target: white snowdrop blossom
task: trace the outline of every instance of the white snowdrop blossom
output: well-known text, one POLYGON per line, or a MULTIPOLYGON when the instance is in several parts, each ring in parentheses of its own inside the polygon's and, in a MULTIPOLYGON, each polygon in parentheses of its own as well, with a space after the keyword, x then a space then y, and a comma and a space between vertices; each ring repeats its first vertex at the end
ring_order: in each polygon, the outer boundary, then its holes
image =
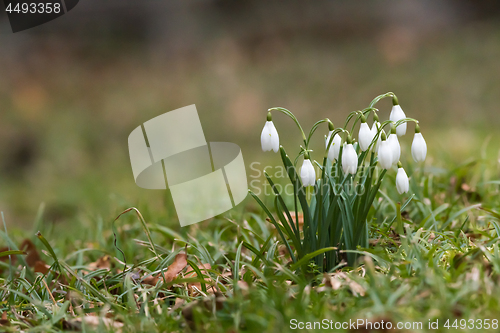
MULTIPOLYGON (((374 139, 376 136, 381 125, 377 120, 373 125, 372 128, 372 133, 374 139)), ((379 149, 381 140, 381 134, 386 132, 383 129, 380 135, 379 135, 376 143, 375 144, 375 148, 374 150, 377 154, 379 149)))
POLYGON ((366 122, 366 118, 364 122, 363 121, 363 116, 362 120, 362 124, 361 122, 358 138, 359 144, 362 151, 366 151, 369 147, 373 139, 372 131, 371 130, 369 126, 366 122))
MULTIPOLYGON (((340 136, 338 135, 340 134, 335 134, 333 138, 332 144, 330 146, 328 153, 328 159, 333 162, 334 160, 338 159, 339 154, 342 141, 340 136)), ((330 131, 326 139, 326 146, 328 146, 329 141, 333 132, 334 131, 330 131)))
POLYGON ((425 161, 426 156, 427 152, 427 147, 426 142, 421 133, 420 134, 420 129, 418 123, 416 126, 415 134, 412 145, 411 150, 412 156, 416 163, 425 161))
POLYGON ((304 187, 310 186, 314 186, 316 181, 316 176, 314 167, 311 162, 309 158, 305 158, 302 167, 301 166, 300 176, 304 187))
POLYGON ((393 163, 393 157, 392 148, 389 143, 386 139, 386 136, 383 132, 378 154, 378 159, 380 164, 383 169, 390 169, 393 163))
POLYGON ((265 125, 262 131, 261 136, 261 141, 262 149, 264 152, 272 150, 277 153, 279 149, 279 136, 277 131, 272 120, 268 120, 265 125))
POLYGON ((401 153, 401 149, 397 134, 395 133, 395 129, 393 128, 387 140, 391 148, 392 152, 392 160, 393 158, 392 164, 394 165, 398 163, 400 159, 401 153))
MULTIPOLYGON (((393 106, 391 111, 390 118, 391 121, 396 122, 402 119, 406 119, 406 116, 399 104, 393 106)), ((398 126, 397 127, 397 134, 398 136, 402 136, 406 134, 407 127, 407 123, 403 123, 398 126)))
POLYGON ((409 179, 406 173, 401 164, 402 163, 398 163, 398 170, 396 178, 396 187, 399 194, 408 193, 409 189, 409 179))
MULTIPOLYGON (((348 144, 344 146, 344 148, 342 156, 342 167, 345 174, 351 174, 355 175, 357 171, 358 163, 358 157, 356 152, 352 144, 352 143, 348 143, 348 144)), ((352 141, 348 140, 348 142, 352 141)))

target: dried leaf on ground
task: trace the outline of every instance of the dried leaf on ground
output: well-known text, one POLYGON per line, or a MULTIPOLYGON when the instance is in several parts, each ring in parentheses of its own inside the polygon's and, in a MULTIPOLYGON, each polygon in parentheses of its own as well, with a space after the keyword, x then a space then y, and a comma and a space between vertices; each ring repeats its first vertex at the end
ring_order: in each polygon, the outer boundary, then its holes
POLYGON ((105 269, 109 270, 111 267, 111 260, 110 262, 111 257, 109 255, 105 255, 101 257, 95 262, 93 262, 88 265, 91 270, 104 269, 105 269))
POLYGON ((38 253, 38 252, 34 243, 29 239, 25 239, 21 244, 19 248, 27 253, 25 259, 29 267, 34 267, 37 262, 40 261, 44 262, 43 261, 38 253))
MULTIPOLYGON (((169 266, 167 270, 164 274, 164 279, 166 283, 172 282, 178 275, 187 265, 187 253, 180 253, 176 255, 173 263, 169 266)), ((142 282, 146 284, 155 285, 161 278, 161 272, 159 275, 146 277, 142 282)))
POLYGON ((86 316, 82 318, 76 318, 70 322, 73 324, 76 323, 80 323, 84 322, 86 325, 94 327, 98 327, 101 323, 102 322, 106 328, 111 329, 115 332, 121 332, 124 325, 123 323, 114 320, 109 318, 104 317, 90 316, 86 316))
POLYGON ((46 264, 42 261, 37 261, 34 266, 34 271, 37 273, 41 273, 45 275, 46 274, 49 272, 50 266, 46 264))
MULTIPOLYGON (((208 270, 208 269, 212 269, 210 264, 200 264, 202 265, 198 265, 198 267, 203 275, 208 275, 209 277, 208 270)), ((195 282, 193 283, 189 283, 188 285, 188 289, 189 287, 191 293, 195 293, 196 289, 201 290, 201 283, 199 282, 195 282)), ((191 266, 188 266, 185 276, 187 278, 195 278, 198 276, 197 274, 191 266)), ((212 280, 208 277, 207 277, 203 279, 205 280, 207 284, 212 280)), ((207 292, 213 291, 212 289, 207 286, 207 292)))
POLYGON ((10 322, 7 317, 7 312, 4 311, 1 316, 0 322, 0 326, 10 326, 10 322))

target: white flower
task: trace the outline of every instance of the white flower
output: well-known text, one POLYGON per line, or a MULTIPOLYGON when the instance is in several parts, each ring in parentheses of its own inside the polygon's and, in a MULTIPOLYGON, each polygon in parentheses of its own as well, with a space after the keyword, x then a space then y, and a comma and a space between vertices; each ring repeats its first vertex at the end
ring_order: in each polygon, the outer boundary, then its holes
POLYGON ((366 151, 369 147, 373 139, 372 131, 371 130, 366 122, 366 121, 361 123, 359 132, 358 139, 359 144, 362 151, 366 151))
POLYGON ((261 136, 261 143, 263 152, 273 150, 274 152, 278 152, 279 148, 279 136, 277 131, 272 121, 267 121, 262 131, 261 136))
POLYGON ((387 140, 385 140, 385 134, 381 135, 383 136, 382 141, 381 141, 378 153, 378 159, 380 164, 383 169, 390 169, 393 163, 393 157, 392 148, 387 140))
MULTIPOLYGON (((340 149, 341 145, 341 137, 337 134, 335 134, 331 145, 330 146, 328 153, 328 159, 333 162, 334 160, 338 159, 340 149)), ((326 139, 326 146, 328 146, 329 141, 333 132, 334 131, 330 131, 326 139)))
MULTIPOLYGON (((377 121, 375 121, 372 127, 372 134, 374 139, 376 136, 380 127, 380 123, 377 121)), ((374 150, 377 154, 378 152, 381 140, 381 136, 382 132, 384 133, 386 132, 382 130, 381 134, 378 137, 377 141, 374 146, 375 148, 374 150)))
MULTIPOLYGON (((402 119, 406 119, 406 116, 400 105, 394 105, 392 108, 390 116, 390 120, 394 122, 396 122, 402 119)), ((407 123, 403 123, 398 126, 397 127, 397 134, 398 136, 402 136, 406 134, 407 127, 407 123)))
POLYGON ((409 180, 407 175, 405 171, 402 167, 403 166, 399 166, 396 178, 396 187, 399 194, 407 193, 409 190, 409 180))
POLYGON ((411 149, 412 156, 416 163, 417 162, 422 162, 425 160, 427 152, 427 147, 426 142, 421 133, 418 124, 417 124, 416 128, 416 132, 413 141, 411 149))
POLYGON ((358 157, 356 152, 352 144, 347 144, 344 148, 342 156, 342 167, 345 174, 356 174, 358 165, 358 157))
POLYGON ((301 180, 304 187, 311 186, 315 186, 316 176, 314 167, 311 162, 310 159, 304 159, 303 165, 302 165, 300 173, 301 180))
POLYGON ((393 133, 391 133, 388 138, 387 141, 389 144, 392 150, 392 160, 393 158, 392 164, 396 164, 399 162, 401 154, 401 149, 397 134, 393 133))

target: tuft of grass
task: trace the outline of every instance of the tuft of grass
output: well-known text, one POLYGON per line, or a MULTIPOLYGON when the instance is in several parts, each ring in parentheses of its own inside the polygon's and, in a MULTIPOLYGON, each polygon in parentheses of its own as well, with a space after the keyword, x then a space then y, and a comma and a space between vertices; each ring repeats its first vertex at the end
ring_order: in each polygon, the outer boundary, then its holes
MULTIPOLYGON (((308 275, 296 274, 305 262, 291 260, 286 245, 279 236, 280 229, 266 222, 266 216, 249 201, 243 213, 223 216, 186 228, 170 228, 146 206, 126 211, 145 212, 140 219, 124 214, 116 225, 116 239, 122 254, 115 245, 115 236, 112 230, 113 217, 89 218, 73 224, 71 234, 51 228, 41 215, 35 222, 39 235, 13 230, 0 231, 5 250, 0 252, 0 292, 1 332, 51 332, 74 331, 124 332, 235 332, 293 332, 294 323, 320 322, 324 320, 334 323, 360 319, 398 323, 424 323, 439 320, 441 332, 447 320, 495 319, 500 311, 500 261, 498 241, 500 234, 500 208, 496 162, 482 159, 454 167, 451 163, 444 169, 410 170, 412 197, 398 197, 393 186, 382 186, 368 214, 370 246, 353 250, 360 258, 360 266, 353 268, 342 263, 323 274, 316 265, 307 265, 308 275), (169 282, 161 278, 181 253, 186 253, 186 263, 169 282), (19 248, 25 237, 32 240, 35 249, 19 248), (35 250, 42 265, 33 263, 35 250)), ((458 326, 457 332, 479 331, 458 326)), ((348 252, 343 250, 339 255, 346 256, 348 252)))

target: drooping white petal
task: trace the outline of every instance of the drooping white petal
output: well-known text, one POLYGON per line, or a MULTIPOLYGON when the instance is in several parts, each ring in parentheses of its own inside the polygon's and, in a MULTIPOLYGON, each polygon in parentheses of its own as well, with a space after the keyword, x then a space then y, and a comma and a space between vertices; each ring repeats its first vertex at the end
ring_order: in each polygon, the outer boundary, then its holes
POLYGON ((392 165, 393 158, 392 153, 392 149, 388 141, 387 140, 381 142, 380 147, 378 153, 378 158, 380 165, 383 169, 390 169, 392 165))
MULTIPOLYGON (((377 141, 375 145, 375 153, 378 153, 378 151, 380 147, 381 140, 382 134, 383 132, 385 135, 385 131, 383 130, 381 130, 380 135, 378 137, 377 141)), ((380 128, 380 123, 375 124, 373 125, 378 127, 372 128, 374 135, 375 136, 378 132, 378 128, 380 128)))
POLYGON ((262 131, 261 136, 261 143, 263 152, 272 150, 276 153, 279 149, 279 136, 277 131, 272 121, 267 121, 262 131))
MULTIPOLYGON (((394 105, 392 108, 390 116, 390 120, 394 122, 396 122, 402 119, 406 119, 406 116, 400 105, 394 105)), ((402 136, 406 134, 407 126, 406 122, 405 123, 398 125, 396 130, 398 136, 402 136)))
MULTIPOLYGON (((341 145, 341 138, 338 134, 334 134, 333 140, 328 152, 328 159, 333 162, 334 160, 338 159, 339 154, 341 145)), ((330 139, 333 132, 334 131, 330 131, 327 137, 326 142, 326 147, 328 144, 330 139)))
POLYGON ((427 147, 426 142, 421 133, 415 133, 414 139, 412 145, 411 151, 413 159, 417 162, 421 162, 425 161, 426 156, 427 152, 427 147))
POLYGON ((345 174, 356 174, 358 165, 358 157, 356 152, 352 144, 347 144, 344 148, 342 156, 342 167, 345 174))
POLYGON ((274 127, 274 123, 271 121, 270 127, 271 133, 271 145, 272 149, 274 152, 278 152, 279 148, 279 136, 275 126, 274 127))
POLYGON ((309 186, 314 186, 316 179, 316 177, 314 167, 311 162, 310 159, 304 159, 303 165, 302 165, 300 173, 302 183, 304 187, 309 186))
POLYGON ((365 123, 361 123, 358 138, 359 144, 362 151, 366 151, 369 147, 373 138, 372 132, 370 128, 366 122, 365 123))
POLYGON ((393 164, 397 164, 399 162, 401 154, 401 149, 400 144, 398 139, 397 134, 390 134, 387 140, 392 150, 392 154, 393 164))
POLYGON ((396 178, 396 187, 399 194, 407 193, 409 190, 409 180, 407 175, 404 169, 402 168, 398 168, 398 170, 396 178))

